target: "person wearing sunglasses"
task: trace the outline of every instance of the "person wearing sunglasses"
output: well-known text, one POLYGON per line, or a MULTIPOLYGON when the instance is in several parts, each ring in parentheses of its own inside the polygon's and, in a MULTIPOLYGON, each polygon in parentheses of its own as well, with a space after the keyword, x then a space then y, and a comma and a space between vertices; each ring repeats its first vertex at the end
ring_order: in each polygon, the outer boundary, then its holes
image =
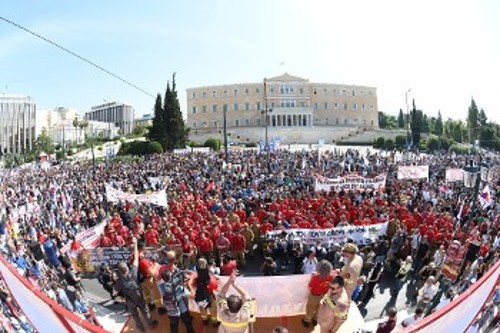
POLYGON ((322 299, 318 310, 317 321, 320 327, 320 333, 336 333, 348 316, 349 304, 349 298, 345 289, 345 282, 343 276, 337 275, 329 282, 329 289, 322 299))

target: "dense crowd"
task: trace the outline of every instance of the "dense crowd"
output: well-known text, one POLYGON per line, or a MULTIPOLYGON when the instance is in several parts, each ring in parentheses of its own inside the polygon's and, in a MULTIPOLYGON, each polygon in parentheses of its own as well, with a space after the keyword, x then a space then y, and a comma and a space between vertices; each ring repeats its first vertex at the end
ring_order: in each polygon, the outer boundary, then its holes
MULTIPOLYGON (((132 246, 137 241, 140 254, 148 248, 173 250, 179 267, 196 271, 199 258, 205 258, 212 272, 230 276, 235 269, 251 270, 255 261, 261 263, 260 274, 314 273, 322 261, 329 261, 334 271, 346 265, 341 244, 309 244, 287 237, 285 232, 278 238, 267 239, 266 233, 273 230, 320 229, 354 225, 363 226, 387 222, 387 233, 382 237, 360 245, 358 253, 364 262, 352 297, 362 306, 369 302, 379 281, 384 277, 394 281, 391 291, 396 298, 404 283, 415 290, 410 300, 417 305, 420 318, 473 283, 498 259, 500 240, 498 232, 500 221, 497 202, 484 209, 473 204, 473 190, 465 188, 461 183, 446 183, 445 168, 463 168, 472 161, 479 163, 479 156, 427 155, 384 153, 359 150, 331 151, 279 151, 267 156, 254 151, 231 151, 227 159, 223 154, 192 153, 184 155, 166 154, 128 161, 113 161, 93 167, 89 162, 61 164, 48 169, 30 168, 1 171, 0 177, 0 232, 2 252, 32 284, 65 307, 97 324, 93 311, 83 296, 80 278, 61 249, 68 242, 75 251, 83 247, 73 236, 102 222, 106 224, 98 246, 132 246), (367 191, 315 192, 315 182, 319 177, 334 178, 350 174, 371 177, 388 174, 384 191, 367 191), (440 273, 448 248, 455 241, 466 247, 477 246, 477 250, 460 272, 460 278, 447 288, 443 300, 434 298, 443 290, 444 279, 440 273), (106 196, 107 184, 126 193, 142 194, 165 189, 168 200, 167 207, 142 204, 138 202, 110 202, 106 196), (398 165, 429 165, 429 180, 398 180, 396 174, 398 165)), ((161 279, 156 267, 161 265, 161 259, 141 256, 138 269, 147 303, 163 308, 154 288, 161 279)), ((102 267, 100 281, 113 298, 117 295, 113 287, 117 276, 110 268, 102 267)), ((498 169, 499 161, 495 155, 483 155, 480 160, 498 169)), ((494 194, 499 183, 490 183, 494 194)))

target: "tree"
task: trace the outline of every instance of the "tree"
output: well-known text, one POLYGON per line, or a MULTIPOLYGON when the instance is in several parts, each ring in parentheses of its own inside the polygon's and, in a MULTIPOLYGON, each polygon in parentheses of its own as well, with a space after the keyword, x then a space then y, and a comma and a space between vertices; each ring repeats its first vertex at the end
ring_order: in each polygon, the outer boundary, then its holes
POLYGON ((423 114, 422 120, 421 131, 424 133, 430 133, 430 127, 429 120, 426 114, 423 114))
POLYGON ((443 135, 443 123, 442 116, 440 110, 438 112, 438 116, 434 124, 433 133, 439 137, 442 135, 443 135))
POLYGON ((175 148, 181 148, 185 147, 188 141, 189 129, 185 124, 180 107, 176 89, 175 74, 174 72, 172 82, 172 89, 170 89, 170 84, 168 83, 163 107, 164 111, 167 137, 166 150, 171 151, 175 148))
POLYGON ((157 95, 154 107, 154 115, 151 128, 147 136, 148 139, 152 141, 156 141, 160 143, 162 147, 166 147, 168 139, 167 132, 166 118, 162 106, 162 99, 161 94, 157 94, 157 95))
POLYGON ((145 125, 141 124, 137 124, 134 128, 132 133, 134 136, 141 137, 145 135, 148 131, 148 127, 145 125))
POLYGON ((54 147, 52 138, 48 135, 47 131, 44 127, 42 131, 35 141, 35 145, 34 145, 37 156, 38 155, 43 152, 48 154, 52 154, 54 151, 54 147))
POLYGON ((415 100, 413 100, 413 108, 411 112, 411 121, 410 125, 412 140, 412 142, 414 146, 418 146, 418 145, 420 141, 422 129, 422 112, 421 110, 417 110, 415 104, 415 100))
POLYGON ((479 114, 477 106, 473 98, 471 100, 471 105, 470 105, 468 110, 467 125, 469 133, 469 143, 474 143, 474 141, 477 137, 478 131, 478 124, 479 114))
POLYGON ((486 126, 487 122, 487 117, 483 108, 481 108, 478 118, 479 125, 482 127, 486 126))
POLYGON ((397 120, 398 122, 398 128, 405 128, 405 118, 403 112, 402 108, 401 110, 400 108, 397 120))

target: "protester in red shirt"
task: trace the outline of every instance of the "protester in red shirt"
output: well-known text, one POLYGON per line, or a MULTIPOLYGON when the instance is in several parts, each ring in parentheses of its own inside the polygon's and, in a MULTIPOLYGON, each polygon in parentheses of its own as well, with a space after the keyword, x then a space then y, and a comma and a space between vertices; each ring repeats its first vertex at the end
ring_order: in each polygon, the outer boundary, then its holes
POLYGON ((307 303, 306 308, 306 313, 304 318, 302 321, 305 327, 309 326, 312 322, 316 320, 317 311, 321 301, 324 295, 328 292, 329 288, 329 284, 334 276, 332 272, 333 267, 331 263, 326 260, 323 260, 318 263, 316 272, 312 273, 308 286, 309 288, 309 294, 307 303))
POLYGON ((227 254, 222 257, 222 264, 220 268, 221 272, 221 275, 226 276, 230 276, 237 267, 237 262, 233 259, 232 259, 230 255, 227 254))
POLYGON ((232 237, 231 242, 231 246, 233 253, 233 254, 236 259, 238 264, 244 266, 246 263, 245 259, 246 239, 244 235, 240 232, 238 232, 232 237))

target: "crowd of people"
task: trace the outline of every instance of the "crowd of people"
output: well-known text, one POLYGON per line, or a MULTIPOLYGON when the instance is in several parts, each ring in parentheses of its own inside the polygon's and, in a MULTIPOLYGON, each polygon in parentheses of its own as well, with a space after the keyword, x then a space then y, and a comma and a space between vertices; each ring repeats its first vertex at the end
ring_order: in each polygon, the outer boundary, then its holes
MULTIPOLYGON (((492 205, 483 209, 473 200, 473 190, 465 188, 460 182, 445 182, 445 169, 463 168, 473 160, 478 164, 479 156, 394 154, 358 150, 326 151, 275 151, 269 157, 252 150, 230 151, 229 156, 213 153, 165 154, 127 161, 118 160, 92 167, 89 162, 65 163, 46 169, 33 168, 5 170, 0 174, 0 231, 2 252, 31 283, 66 308, 98 325, 97 319, 84 297, 80 278, 61 249, 68 242, 74 252, 83 247, 73 235, 102 223, 106 224, 99 242, 100 247, 138 245, 138 277, 144 303, 172 317, 164 303, 165 283, 174 279, 186 280, 186 289, 201 305, 203 319, 216 325, 221 321, 215 310, 218 286, 211 277, 218 274, 232 276, 237 269, 263 275, 319 273, 325 281, 319 291, 310 285, 314 303, 310 304, 303 324, 321 323, 320 314, 330 285, 347 290, 349 301, 354 300, 361 308, 370 302, 381 279, 391 279, 391 295, 397 297, 406 283, 411 303, 417 306, 414 319, 406 318, 402 326, 411 325, 477 281, 498 258, 500 245, 498 206, 494 198, 492 205), (366 226, 387 222, 387 234, 357 245, 347 238, 345 244, 308 243, 288 237, 286 231, 292 229, 322 229, 346 226, 366 226), (315 191, 315 181, 320 178, 335 178, 351 174, 371 177, 387 174, 385 190, 315 191), (465 262, 458 279, 449 284, 441 273, 449 245, 456 241, 465 247, 478 249, 465 262), (132 202, 111 202, 106 195, 106 185, 127 193, 142 194, 160 190, 165 192, 169 202, 165 207, 132 202), (397 180, 396 173, 399 165, 429 165, 429 178, 421 180, 397 180), (170 257, 187 277, 164 274, 172 271, 160 269, 169 262, 161 255, 145 255, 153 247, 155 253, 171 252, 170 257), (268 231, 283 231, 278 237, 267 238, 268 231), (347 271, 355 257, 357 261, 355 270, 347 271), (211 289, 202 295, 197 290, 211 289), (258 268, 253 272, 255 262, 259 262, 258 268)), ((103 266, 98 279, 113 298, 123 295, 116 283, 128 273, 123 265, 114 270, 103 266)), ((496 155, 483 155, 480 160, 497 169, 500 161, 496 155)), ((499 184, 493 182, 489 184, 494 194, 499 184)), ((187 316, 178 315, 185 324, 187 316)))

